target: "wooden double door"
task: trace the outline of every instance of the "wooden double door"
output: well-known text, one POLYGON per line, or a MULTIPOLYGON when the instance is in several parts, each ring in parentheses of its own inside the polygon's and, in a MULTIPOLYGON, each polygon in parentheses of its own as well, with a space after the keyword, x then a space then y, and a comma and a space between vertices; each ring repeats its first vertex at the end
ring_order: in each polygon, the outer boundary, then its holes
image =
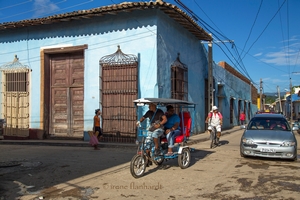
POLYGON ((56 136, 66 136, 70 137, 82 136, 83 133, 84 121, 84 58, 82 50, 81 52, 70 53, 54 54, 50 56, 50 95, 49 130, 50 134, 54 134, 56 136))

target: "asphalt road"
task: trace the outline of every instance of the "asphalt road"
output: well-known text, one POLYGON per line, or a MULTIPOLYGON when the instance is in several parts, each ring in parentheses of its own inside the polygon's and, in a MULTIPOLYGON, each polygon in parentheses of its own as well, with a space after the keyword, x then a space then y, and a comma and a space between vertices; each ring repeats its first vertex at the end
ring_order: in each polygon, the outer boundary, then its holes
MULTIPOLYGON (((172 200, 179 199, 253 199, 257 200, 270 199, 299 199, 300 193, 300 161, 293 162, 284 160, 251 158, 241 158, 239 154, 239 142, 242 130, 221 137, 221 146, 213 149, 209 149, 209 141, 204 141, 191 146, 196 149, 192 154, 192 163, 187 169, 181 169, 176 159, 165 162, 160 166, 150 166, 142 178, 136 179, 131 176, 129 166, 130 161, 136 152, 134 148, 102 148, 98 151, 91 148, 70 146, 0 145, 0 200, 18 199, 22 200, 35 199, 66 199, 70 200, 105 199, 168 199, 172 200)), ((296 138, 299 142, 299 134, 296 138)), ((300 149, 298 144, 298 153, 300 149)))

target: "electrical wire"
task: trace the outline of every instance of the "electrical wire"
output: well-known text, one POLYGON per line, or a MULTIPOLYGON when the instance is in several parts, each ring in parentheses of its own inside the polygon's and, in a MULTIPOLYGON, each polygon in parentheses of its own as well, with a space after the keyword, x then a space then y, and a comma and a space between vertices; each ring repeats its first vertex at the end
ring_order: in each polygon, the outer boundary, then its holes
MULTIPOLYGON (((217 45, 223 52, 227 57, 233 64, 236 69, 242 74, 250 79, 254 84, 254 82, 249 75, 242 61, 246 54, 247 55, 248 55, 250 50, 253 46, 258 40, 264 32, 270 23, 274 18, 279 11, 280 11, 286 0, 285 0, 278 9, 277 11, 269 22, 266 26, 265 28, 255 41, 250 47, 246 53, 244 50, 252 32, 255 23, 256 23, 258 15, 260 12, 262 4, 263 1, 261 1, 258 12, 257 12, 255 20, 252 26, 247 40, 243 48, 242 53, 244 53, 243 57, 241 59, 241 55, 238 51, 235 44, 234 43, 232 44, 233 48, 232 48, 235 52, 237 56, 240 59, 236 60, 234 56, 233 58, 235 62, 232 62, 232 60, 225 52, 220 45, 217 45), (239 68, 240 66, 241 70, 239 68), (244 73, 241 72, 243 71, 244 73)), ((201 19, 197 21, 203 24, 200 24, 207 30, 212 33, 214 33, 214 29, 207 28, 211 26, 207 26, 201 19)), ((220 35, 220 32, 215 32, 218 34, 214 34, 214 37, 218 38, 219 40, 221 39, 217 36, 220 35)), ((193 18, 198 17, 197 15, 193 14, 192 13, 193 18)), ((230 50, 226 47, 227 46, 223 43, 227 50, 230 52, 230 50)), ((197 3, 196 3, 199 8, 205 13, 197 3)), ((220 36, 226 38, 228 38, 226 36, 222 35, 220 36)), ((230 54, 233 56, 231 52, 230 54)), ((183 8, 185 8, 184 5, 183 8)), ((188 10, 186 11, 191 11, 189 10, 188 10)))
MULTIPOLYGON (((249 74, 243 64, 241 66, 237 59, 235 59, 231 52, 227 47, 224 42, 220 39, 218 35, 219 35, 224 38, 230 41, 233 41, 218 31, 216 30, 203 20, 187 7, 179 0, 175 0, 176 4, 177 3, 191 15, 192 15, 194 19, 199 22, 201 26, 205 28, 208 32, 215 33, 214 36, 215 37, 222 43, 224 44, 224 45, 230 53, 236 62, 232 62, 232 63, 236 63, 241 67, 241 71, 235 64, 236 69, 242 74, 246 76, 250 79, 252 78, 249 75, 249 74)), ((225 52, 220 45, 218 45, 221 50, 225 53, 225 52)), ((230 59, 231 61, 231 58, 226 54, 229 60, 230 59)), ((197 3, 197 6, 201 9, 199 5, 197 3)), ((235 52, 238 53, 237 48, 235 52)), ((212 42, 215 43, 217 42, 212 42)), ((240 57, 239 55, 238 57, 240 57)))
MULTIPOLYGON (((45 17, 50 15, 48 14, 58 13, 62 12, 61 11, 76 7, 81 6, 92 2, 95 0, 87 0, 87 1, 76 4, 68 7, 62 8, 60 8, 54 11, 46 12, 42 14, 34 15, 34 17, 45 17)), ((39 11, 40 9, 40 7, 37 7, 37 8, 29 10, 30 11, 23 12, 19 12, 19 13, 14 15, 10 15, 5 17, 0 18, 0 20, 6 19, 22 15, 36 11, 39 11)), ((64 3, 68 0, 64 0, 54 3, 51 4, 56 5, 63 3, 64 3)), ((25 18, 22 20, 26 20, 33 18, 31 17, 29 18, 25 18)), ((11 7, 10 5, 9 7, 11 7)))
POLYGON ((0 8, 0 10, 4 10, 10 8, 16 7, 22 5, 33 1, 34 0, 30 0, 26 1, 19 3, 4 7, 0 8))
MULTIPOLYGON (((244 52, 244 50, 248 42, 252 32, 255 24, 257 20, 259 14, 262 6, 263 0, 261 0, 258 10, 255 17, 254 21, 252 25, 249 33, 245 43, 243 47, 242 52, 244 52)), ((241 59, 240 57, 239 59, 241 59)))
MULTIPOLYGON (((256 39, 248 49, 246 53, 247 54, 254 45, 259 39, 263 34, 268 27, 275 17, 279 12, 283 5, 285 4, 286 0, 284 0, 284 1, 273 16, 269 21, 265 27, 256 39)), ((244 55, 243 58, 245 57, 244 55)))
MULTIPOLYGON (((215 32, 217 36, 217 37, 220 41, 219 35, 229 40, 225 35, 220 32, 222 31, 217 31, 208 24, 203 20, 200 18, 188 8, 187 7, 183 7, 186 9, 191 13, 192 13, 193 18, 198 20, 206 29, 213 30, 212 32, 215 32)), ((247 77, 251 79, 244 65, 244 64, 234 57, 232 53, 230 53, 233 58, 235 62, 234 66, 239 72, 243 74, 247 74, 247 77), (240 68, 242 69, 239 69, 240 68)), ((88 3, 92 1, 86 1, 86 2, 62 9, 60 9, 60 11, 63 10, 81 5, 85 3, 88 3)), ((238 56, 239 54, 235 44, 233 43, 232 45, 233 49, 238 56)), ((112 3, 116 4, 115 1, 111 0, 112 3)), ((200 8, 199 4, 197 4, 195 0, 194 1, 198 6, 200 8)), ((221 50, 222 46, 218 45, 221 50)), ((230 52, 230 50, 226 47, 226 49, 230 52)), ((25 1, 27 2, 22 2, 24 3, 29 2, 31 1, 25 1)), ((226 55, 228 58, 230 57, 226 54, 226 55)), ((247 52, 246 52, 245 55, 249 53, 247 52)), ((225 46, 226 46, 225 43, 223 43, 225 46)), ((15 4, 16 6, 18 5, 16 4, 15 4)), ((224 52, 223 48, 222 50, 224 52)), ((231 59, 230 59, 231 61, 233 60, 231 59)), ((252 81, 253 83, 255 82, 253 81, 252 81)), ((176 0, 178 1, 180 0, 176 0)), ((138 21, 137 19, 136 21, 138 21)))
MULTIPOLYGON (((20 12, 16 14, 0 18, 0 20, 7 19, 8 18, 15 17, 21 15, 26 14, 31 12, 40 10, 40 6, 39 8, 34 8, 36 9, 29 10, 25 12, 20 12)), ((54 3, 54 5, 55 5, 65 2, 65 0, 61 1, 57 3, 54 3)), ((23 20, 27 20, 25 19, 27 18, 23 19, 23 20)), ((41 14, 40 16, 42 16, 41 14)))

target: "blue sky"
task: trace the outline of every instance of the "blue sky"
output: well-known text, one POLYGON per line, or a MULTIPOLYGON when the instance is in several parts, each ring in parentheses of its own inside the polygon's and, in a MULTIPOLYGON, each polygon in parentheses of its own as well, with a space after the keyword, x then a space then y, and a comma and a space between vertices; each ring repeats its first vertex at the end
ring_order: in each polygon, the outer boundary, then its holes
MULTIPOLYGON (((213 50, 213 59, 217 64, 220 60, 228 63, 248 78, 259 88, 260 78, 263 82, 263 91, 268 92, 277 93, 277 85, 281 92, 290 87, 290 79, 293 86, 300 86, 300 80, 300 1, 298 0, 180 0, 184 5, 190 9, 200 25, 209 33, 212 33, 214 39, 213 50)), ((24 20, 80 10, 84 10, 124 2, 121 0, 9 0, 0 0, 0 23, 24 20)), ((182 6, 178 4, 178 0, 163 0, 166 2, 174 4, 187 12, 182 6)), ((136 2, 136 0, 124 0, 127 1, 136 2)))

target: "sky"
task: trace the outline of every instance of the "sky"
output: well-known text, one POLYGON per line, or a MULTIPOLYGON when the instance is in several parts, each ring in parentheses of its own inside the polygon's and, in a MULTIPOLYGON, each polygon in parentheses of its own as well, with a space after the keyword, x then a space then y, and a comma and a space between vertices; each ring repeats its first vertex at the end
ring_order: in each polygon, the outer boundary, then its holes
MULTIPOLYGON (((215 63, 225 61, 250 80, 260 93, 260 82, 262 79, 262 87, 263 93, 271 93, 275 95, 279 92, 290 91, 290 83, 293 86, 300 86, 300 0, 164 0, 164 2, 173 4, 180 8, 194 18, 197 23, 205 30, 213 36, 213 59, 215 63)), ((85 10, 108 5, 124 2, 123 0, 9 0, 0 0, 0 23, 12 22, 49 16, 53 15, 81 10, 85 10)), ((125 0, 125 2, 149 2, 149 0, 125 0)), ((203 43, 207 48, 207 43, 203 43)))

